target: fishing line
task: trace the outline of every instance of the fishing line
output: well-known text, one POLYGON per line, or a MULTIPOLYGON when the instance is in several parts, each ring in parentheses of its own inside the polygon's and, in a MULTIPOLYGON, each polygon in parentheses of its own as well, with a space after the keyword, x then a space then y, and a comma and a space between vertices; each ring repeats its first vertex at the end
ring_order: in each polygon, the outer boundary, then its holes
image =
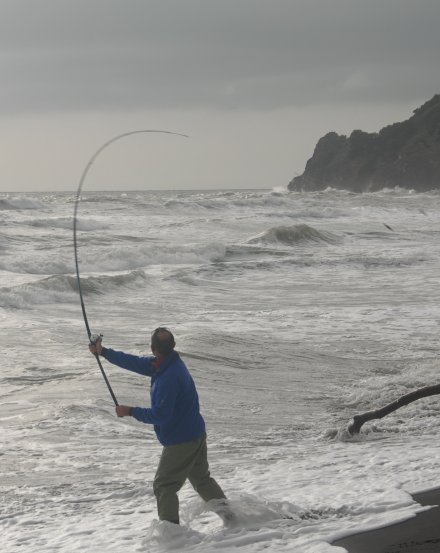
MULTIPOLYGON (((113 143, 125 137, 136 134, 145 133, 157 133, 174 135, 189 138, 184 134, 163 130, 136 130, 117 135, 106 142, 100 147, 96 151, 92 156, 84 169, 80 179, 74 206, 73 227, 73 239, 75 262, 77 282, 82 312, 85 325, 89 341, 92 345, 100 336, 92 335, 86 311, 85 306, 81 283, 79 267, 77 231, 77 217, 79 204, 83 187, 87 174, 100 153, 113 143)), ((96 361, 115 405, 118 406, 118 402, 103 367, 98 354, 95 354, 96 361)))

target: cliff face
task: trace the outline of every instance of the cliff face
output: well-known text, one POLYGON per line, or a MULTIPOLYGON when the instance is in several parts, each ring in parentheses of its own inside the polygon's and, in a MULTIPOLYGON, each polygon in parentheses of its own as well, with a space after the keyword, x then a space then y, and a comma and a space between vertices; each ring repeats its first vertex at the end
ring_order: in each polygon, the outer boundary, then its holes
POLYGON ((349 137, 332 132, 328 133, 318 141, 312 157, 307 163, 303 175, 294 178, 288 185, 290 191, 311 191, 322 190, 329 187, 357 192, 374 191, 384 188, 400 187, 422 191, 440 188, 440 93, 414 111, 413 116, 408 120, 385 127, 378 133, 368 133, 358 130, 353 131, 349 137))

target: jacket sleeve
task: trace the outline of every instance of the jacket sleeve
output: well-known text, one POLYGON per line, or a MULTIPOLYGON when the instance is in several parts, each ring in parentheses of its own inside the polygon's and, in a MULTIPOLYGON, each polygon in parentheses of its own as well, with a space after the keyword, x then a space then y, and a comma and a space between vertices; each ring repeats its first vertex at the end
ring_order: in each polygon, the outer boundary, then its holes
POLYGON ((160 426, 166 423, 172 416, 178 392, 178 382, 174 379, 169 379, 157 383, 153 401, 151 408, 146 408, 136 407, 132 409, 131 415, 141 422, 160 426))
POLYGON ((139 374, 147 376, 153 376, 154 372, 154 367, 152 364, 153 356, 138 356, 125 353, 121 351, 116 351, 109 348, 103 348, 103 355, 107 361, 120 367, 139 374))

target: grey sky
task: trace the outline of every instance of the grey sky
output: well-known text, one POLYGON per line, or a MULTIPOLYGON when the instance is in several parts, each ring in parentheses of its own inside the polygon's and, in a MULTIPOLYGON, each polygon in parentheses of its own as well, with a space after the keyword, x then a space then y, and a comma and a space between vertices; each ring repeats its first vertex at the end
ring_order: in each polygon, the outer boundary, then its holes
POLYGON ((372 131, 390 123, 408 118, 413 109, 440 91, 440 1, 434 0, 121 0, 0 0, 0 190, 74 189, 80 172, 95 148, 115 134, 140 128, 162 128, 192 135, 186 143, 167 137, 130 138, 128 144, 117 144, 110 156, 99 162, 90 186, 103 188, 214 187, 269 187, 286 185, 294 174, 302 172, 318 138, 330 130, 347 133, 356 128, 372 131))

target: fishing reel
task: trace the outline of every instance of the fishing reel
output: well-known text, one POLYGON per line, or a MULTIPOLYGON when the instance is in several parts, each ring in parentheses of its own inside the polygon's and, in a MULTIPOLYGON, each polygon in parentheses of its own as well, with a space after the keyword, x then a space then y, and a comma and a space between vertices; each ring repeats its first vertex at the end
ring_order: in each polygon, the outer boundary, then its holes
POLYGON ((101 339, 103 338, 103 334, 91 334, 90 339, 90 344, 92 345, 96 345, 97 341, 101 338, 101 339))

